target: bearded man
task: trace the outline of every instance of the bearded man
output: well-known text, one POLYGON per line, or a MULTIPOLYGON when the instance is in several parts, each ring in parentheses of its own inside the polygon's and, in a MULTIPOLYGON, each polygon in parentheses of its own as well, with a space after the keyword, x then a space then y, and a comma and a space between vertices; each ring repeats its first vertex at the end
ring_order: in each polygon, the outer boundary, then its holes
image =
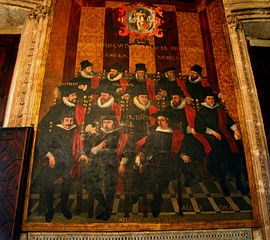
POLYGON ((205 91, 205 96, 204 101, 201 105, 200 111, 197 114, 195 120, 195 128, 196 132, 202 133, 206 138, 210 144, 212 149, 209 155, 208 167, 212 174, 220 179, 220 184, 224 195, 230 195, 230 192, 226 184, 226 173, 231 169, 235 175, 237 189, 241 191, 243 194, 247 194, 248 190, 242 181, 243 174, 245 170, 242 166, 245 159, 242 158, 243 155, 240 151, 237 145, 237 140, 241 140, 241 134, 234 122, 225 110, 216 103, 213 92, 209 90, 210 91, 205 91))
MULTIPOLYGON (((121 119, 121 108, 116 102, 115 104, 115 99, 113 95, 114 91, 114 89, 112 85, 103 83, 105 84, 100 85, 99 91, 100 93, 98 98, 96 102, 92 104, 91 109, 88 109, 85 116, 86 125, 96 126, 99 121, 101 115, 102 116, 107 115, 113 111, 115 112, 118 122, 119 123, 121 119)), ((87 128, 86 126, 86 131, 88 131, 87 128)))
POLYGON ((127 156, 124 156, 124 149, 129 137, 129 135, 123 131, 123 128, 119 125, 114 111, 111 110, 111 113, 105 116, 101 116, 101 128, 99 132, 91 135, 92 134, 87 135, 85 143, 87 154, 91 160, 89 164, 87 173, 84 180, 87 189, 93 196, 103 207, 104 211, 96 216, 97 219, 108 220, 111 216, 113 203, 117 185, 117 175, 124 176, 126 171, 126 165, 128 160, 127 156), (103 182, 105 187, 105 195, 104 195, 100 186, 100 182, 103 182))
POLYGON ((43 132, 49 132, 51 131, 53 126, 60 123, 61 121, 61 116, 62 112, 71 111, 74 113, 75 119, 75 124, 80 127, 83 123, 84 125, 85 110, 81 105, 77 104, 77 94, 78 90, 75 86, 67 85, 63 85, 59 87, 59 88, 62 95, 62 99, 55 104, 55 105, 51 107, 49 111, 41 120, 39 124, 39 130, 43 132))
POLYGON ((74 123, 74 112, 64 111, 61 115, 61 123, 52 128, 52 132, 44 137, 39 147, 39 152, 41 156, 46 156, 48 160, 47 165, 42 170, 38 178, 40 184, 45 190, 46 201, 48 209, 45 216, 45 222, 51 222, 54 215, 53 201, 54 197, 54 182, 60 177, 62 178, 61 201, 61 210, 66 219, 72 219, 72 214, 68 208, 68 199, 72 183, 74 178, 80 178, 80 160, 88 160, 87 156, 84 154, 83 143, 79 132, 74 123))
POLYGON ((133 93, 134 92, 138 92, 138 89, 144 88, 147 90, 150 101, 156 100, 155 91, 155 82, 153 78, 154 77, 149 74, 147 74, 147 70, 145 64, 143 63, 138 63, 137 65, 136 63, 135 75, 133 79, 131 80, 131 84, 135 85, 127 92, 132 96, 134 96, 133 93))
POLYGON ((207 80, 206 78, 202 77, 201 72, 202 74, 202 67, 196 64, 195 65, 191 67, 189 76, 184 76, 180 79, 179 84, 184 95, 188 101, 196 99, 198 99, 199 102, 203 102, 204 98, 204 89, 206 88, 210 88, 211 90, 211 86, 210 84, 207 80))

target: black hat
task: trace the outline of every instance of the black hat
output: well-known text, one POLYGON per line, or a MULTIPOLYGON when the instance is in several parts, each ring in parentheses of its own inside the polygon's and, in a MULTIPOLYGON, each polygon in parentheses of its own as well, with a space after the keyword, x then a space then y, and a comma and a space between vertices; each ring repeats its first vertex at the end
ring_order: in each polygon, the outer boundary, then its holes
POLYGON ((107 110, 105 114, 100 116, 100 122, 102 122, 104 120, 110 120, 117 121, 116 112, 112 110, 109 110, 108 112, 107 110))
POLYGON ((132 96, 144 95, 148 95, 148 92, 145 84, 139 84, 135 86, 134 86, 132 94, 134 95, 132 96))
POLYGON ((165 72, 176 70, 176 67, 167 67, 169 68, 165 68, 163 71, 163 73, 167 73, 165 72))
POLYGON ((92 63, 87 60, 83 60, 85 61, 80 62, 81 66, 81 70, 82 70, 89 66, 93 66, 92 63))
POLYGON ((172 111, 164 110, 159 110, 161 111, 156 112, 158 113, 152 114, 152 117, 158 118, 156 117, 162 116, 166 118, 169 118, 169 120, 172 116, 172 111))
POLYGON ((182 91, 180 87, 173 87, 175 88, 171 88, 169 91, 169 95, 171 96, 174 95, 178 95, 182 97, 184 96, 182 91))
POLYGON ((201 74, 202 70, 202 67, 200 66, 195 64, 192 68, 191 66, 191 70, 197 72, 199 74, 201 74))
POLYGON ((117 63, 112 64, 110 68, 110 69, 114 69, 120 72, 124 71, 123 70, 123 68, 122 64, 117 62, 117 63))
POLYGON ((59 86, 59 89, 62 94, 63 97, 65 97, 69 95, 70 94, 79 92, 78 91, 77 86, 75 85, 63 85, 59 86))
POLYGON ((147 71, 144 63, 139 63, 135 65, 137 66, 136 67, 135 72, 138 71, 145 71, 146 72, 147 71))
POLYGON ((109 83, 104 83, 100 85, 98 89, 99 93, 103 92, 104 93, 108 93, 112 95, 114 94, 115 90, 115 88, 109 83))
POLYGON ((205 87, 203 90, 203 95, 205 99, 207 96, 215 96, 215 95, 210 87, 205 87))

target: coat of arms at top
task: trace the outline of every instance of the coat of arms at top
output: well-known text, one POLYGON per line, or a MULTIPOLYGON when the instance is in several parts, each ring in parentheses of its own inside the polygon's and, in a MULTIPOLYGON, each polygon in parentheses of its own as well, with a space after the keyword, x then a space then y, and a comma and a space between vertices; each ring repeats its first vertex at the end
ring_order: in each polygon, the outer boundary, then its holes
POLYGON ((161 24, 162 12, 159 7, 147 6, 143 4, 133 4, 129 5, 122 5, 118 10, 118 20, 121 24, 119 32, 119 36, 126 36, 130 34, 144 38, 151 36, 155 36, 160 38, 164 36, 163 35, 162 29, 160 29, 161 24))

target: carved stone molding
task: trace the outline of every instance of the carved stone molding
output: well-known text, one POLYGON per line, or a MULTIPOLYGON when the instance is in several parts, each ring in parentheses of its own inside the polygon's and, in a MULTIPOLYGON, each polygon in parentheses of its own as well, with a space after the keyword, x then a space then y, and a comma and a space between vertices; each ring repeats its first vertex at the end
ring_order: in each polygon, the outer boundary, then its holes
POLYGON ((4 126, 15 127, 20 127, 29 126, 35 123, 33 119, 34 118, 33 113, 37 91, 42 85, 40 84, 42 71, 39 69, 44 59, 44 49, 46 49, 45 45, 47 41, 46 37, 48 26, 48 18, 51 7, 51 0, 31 1, 24 0, 20 1, 8 1, 0 1, 0 5, 13 8, 15 7, 23 9, 28 12, 28 15, 23 26, 23 30, 19 47, 18 54, 13 76, 7 107, 4 126))
POLYGON ((235 64, 240 92, 242 105, 244 113, 244 119, 249 141, 251 155, 255 178, 256 187, 259 199, 259 205, 263 227, 264 239, 270 239, 270 229, 269 225, 270 213, 270 194, 269 155, 262 117, 252 69, 249 57, 246 39, 243 28, 243 23, 255 21, 270 21, 270 9, 236 9, 229 11, 227 5, 227 20, 229 32, 235 64))

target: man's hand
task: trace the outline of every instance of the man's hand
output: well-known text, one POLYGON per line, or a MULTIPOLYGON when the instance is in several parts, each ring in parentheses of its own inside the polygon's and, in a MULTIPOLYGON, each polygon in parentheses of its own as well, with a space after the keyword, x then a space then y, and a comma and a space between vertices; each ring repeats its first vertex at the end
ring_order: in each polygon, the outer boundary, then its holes
POLYGON ((222 138, 220 134, 218 132, 214 131, 213 131, 212 135, 213 135, 217 138, 215 139, 221 140, 222 138))
POLYGON ((50 168, 54 168, 55 164, 55 158, 53 156, 49 158, 49 166, 50 168))
POLYGON ((185 98, 187 105, 192 105, 193 103, 193 99, 189 97, 187 97, 185 98))
POLYGON ((164 90, 160 89, 159 93, 157 94, 163 97, 166 97, 167 96, 167 92, 164 90))
POLYGON ((105 148, 106 148, 107 144, 105 139, 104 141, 103 141, 95 147, 100 150, 100 149, 105 148))
POLYGON ((87 132, 91 134, 96 134, 96 127, 95 127, 90 124, 88 124, 85 129, 85 132, 87 132))
POLYGON ((237 140, 241 140, 242 139, 241 132, 239 130, 235 130, 234 133, 234 138, 237 140))
POLYGON ((124 164, 120 164, 119 167, 118 172, 119 176, 123 176, 125 173, 125 165, 124 164))
POLYGON ((189 156, 188 155, 184 155, 182 158, 182 161, 183 159, 184 163, 188 163, 192 161, 191 160, 189 156))
POLYGON ((191 128, 191 134, 196 135, 197 132, 196 132, 194 128, 191 128))

